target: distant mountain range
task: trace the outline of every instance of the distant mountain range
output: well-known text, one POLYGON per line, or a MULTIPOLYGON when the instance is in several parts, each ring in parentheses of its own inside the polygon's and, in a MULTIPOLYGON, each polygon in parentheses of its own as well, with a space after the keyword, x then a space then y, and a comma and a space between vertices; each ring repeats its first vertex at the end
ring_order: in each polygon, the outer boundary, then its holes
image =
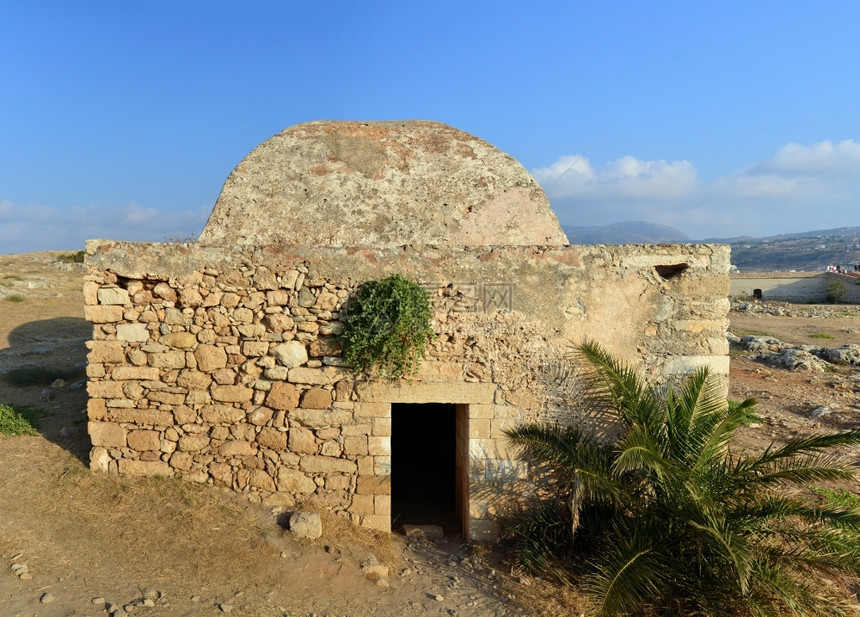
POLYGON ((687 243, 691 242, 690 238, 678 229, 669 226, 656 224, 644 221, 631 221, 602 226, 561 226, 571 244, 648 244, 671 243, 687 243))
MULTIPOLYGON (((860 227, 843 227, 833 229, 809 231, 758 238, 747 236, 728 238, 708 238, 697 242, 729 244, 732 249, 732 264, 742 271, 820 271, 831 265, 851 266, 860 263, 860 227)), ((562 226, 571 244, 650 244, 695 242, 682 232, 670 226, 659 225, 643 221, 634 221, 602 226, 562 226)))

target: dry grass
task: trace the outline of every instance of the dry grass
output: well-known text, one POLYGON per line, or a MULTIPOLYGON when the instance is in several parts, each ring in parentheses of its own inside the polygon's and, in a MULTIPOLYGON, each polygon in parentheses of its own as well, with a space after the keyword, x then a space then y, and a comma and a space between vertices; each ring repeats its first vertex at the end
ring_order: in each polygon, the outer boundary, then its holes
POLYGON ((44 466, 16 491, 22 509, 34 509, 47 513, 57 537, 97 538, 85 557, 95 563, 108 564, 113 572, 153 572, 153 581, 182 579, 200 575, 200 567, 205 565, 207 576, 213 579, 229 580, 238 569, 251 575, 259 574, 264 565, 277 560, 279 550, 270 539, 279 537, 277 529, 260 522, 260 509, 237 495, 177 479, 120 477, 93 473, 78 459, 68 454, 57 459, 49 469, 44 466), (188 559, 176 560, 176 555, 188 555, 188 559))

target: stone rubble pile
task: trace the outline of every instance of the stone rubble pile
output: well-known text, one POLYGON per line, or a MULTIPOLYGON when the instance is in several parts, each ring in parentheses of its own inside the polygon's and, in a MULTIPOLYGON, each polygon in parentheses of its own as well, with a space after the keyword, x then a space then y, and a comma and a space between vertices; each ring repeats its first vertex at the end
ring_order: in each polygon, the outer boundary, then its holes
POLYGON ((860 306, 854 305, 838 305, 826 306, 822 305, 806 306, 794 303, 769 300, 765 301, 752 301, 731 299, 731 311, 741 312, 750 314, 795 317, 840 317, 845 318, 860 314, 860 306))
POLYGON ((728 339, 731 344, 750 352, 749 357, 772 366, 783 367, 788 369, 815 372, 835 371, 837 366, 848 367, 860 366, 860 345, 854 344, 847 344, 835 349, 812 345, 797 345, 784 343, 773 337, 760 335, 748 335, 740 337, 728 332, 728 339))

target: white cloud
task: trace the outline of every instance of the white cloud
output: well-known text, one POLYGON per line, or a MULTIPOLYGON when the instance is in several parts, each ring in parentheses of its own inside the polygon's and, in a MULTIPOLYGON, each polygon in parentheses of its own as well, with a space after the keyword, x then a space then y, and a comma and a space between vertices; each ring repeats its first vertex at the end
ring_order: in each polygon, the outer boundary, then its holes
POLYGON ((834 178, 855 179, 860 175, 860 144, 850 139, 836 143, 824 141, 807 146, 795 143, 790 143, 780 148, 774 156, 753 168, 753 173, 764 173, 771 172, 796 176, 805 176, 834 178))
POLYGON ((212 207, 207 205, 196 209, 170 210, 143 207, 134 203, 119 207, 103 206, 80 206, 65 208, 36 205, 23 206, 7 200, 0 200, 0 254, 19 253, 46 250, 75 250, 83 248, 86 239, 103 238, 134 241, 162 241, 165 236, 187 236, 199 234, 207 219, 212 207))
POLYGON ((676 199, 688 194, 695 189, 697 182, 696 168, 688 161, 678 161, 670 163, 664 160, 656 161, 642 161, 628 155, 606 163, 598 168, 594 168, 587 157, 564 156, 549 167, 532 170, 535 177, 543 186, 548 187, 548 194, 552 197, 566 197, 576 195, 587 195, 593 199, 676 199))
POLYGON ((778 149, 773 156, 761 162, 741 167, 733 173, 709 182, 700 182, 695 166, 690 161, 643 161, 626 155, 595 168, 588 159, 564 155, 550 166, 533 170, 533 174, 544 187, 561 222, 566 225, 601 225, 624 221, 644 220, 676 227, 696 239, 750 235, 760 236, 857 224, 860 201, 860 144, 849 139, 838 143, 825 141, 808 146, 789 144, 778 149))

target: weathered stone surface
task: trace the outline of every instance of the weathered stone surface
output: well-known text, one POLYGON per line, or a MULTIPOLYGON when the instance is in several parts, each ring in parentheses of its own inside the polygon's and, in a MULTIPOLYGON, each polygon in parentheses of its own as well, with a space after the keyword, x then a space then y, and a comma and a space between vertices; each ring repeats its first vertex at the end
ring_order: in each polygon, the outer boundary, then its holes
POLYGON ((114 422, 133 424, 140 426, 154 426, 163 427, 172 425, 174 421, 174 415, 167 411, 155 409, 119 408, 111 408, 104 419, 114 422))
POLYGON ((180 438, 178 444, 178 450, 182 452, 197 452, 209 446, 210 438, 204 433, 194 434, 186 435, 180 438))
POLYGON ((121 321, 123 316, 123 307, 119 306, 105 306, 97 305, 95 306, 84 306, 84 312, 85 318, 92 323, 115 323, 121 321))
POLYGON ((203 304, 203 299, 200 293, 195 288, 185 288, 180 291, 179 298, 179 302, 182 306, 194 308, 203 304))
POLYGON ((341 409, 327 410, 305 409, 301 408, 290 412, 290 418, 297 420, 306 426, 315 427, 327 427, 342 426, 350 423, 353 418, 353 414, 351 410, 341 409))
POLYGON ((315 483, 310 477, 299 471, 291 468, 281 467, 278 472, 278 490, 291 493, 308 494, 313 493, 317 488, 315 483))
POLYGON ((253 341, 245 341, 242 345, 242 354, 249 357, 258 357, 267 355, 269 345, 265 342, 253 341))
POLYGON ((332 400, 331 391, 320 388, 311 388, 305 392, 301 399, 301 407, 307 409, 326 409, 331 406, 332 400))
POLYGON ((226 367, 227 363, 227 355, 225 350, 221 347, 213 345, 199 345, 194 352, 194 356, 197 362, 197 367, 199 371, 210 372, 226 367))
POLYGON ((274 333, 279 333, 291 330, 294 325, 294 320, 289 316, 282 313, 273 313, 266 316, 264 321, 267 327, 274 333))
POLYGON ((266 294, 268 306, 283 306, 288 304, 290 297, 290 292, 280 289, 278 290, 270 291, 266 294))
POLYGON ((129 303, 130 298, 127 290, 121 288, 110 286, 98 288, 98 302, 103 305, 124 305, 129 303))
POLYGON ((248 481, 249 485, 260 490, 272 492, 276 491, 275 483, 271 476, 267 474, 264 470, 254 469, 250 471, 249 481, 248 481))
POLYGON ((87 384, 87 391, 90 396, 108 399, 123 399, 125 396, 123 390, 123 383, 114 381, 96 381, 90 380, 87 384))
POLYGON ((270 427, 264 427, 257 436, 257 443, 262 447, 269 448, 275 450, 282 451, 286 449, 287 441, 287 433, 270 427))
POLYGON ((354 473, 356 470, 356 463, 345 459, 330 457, 309 455, 301 457, 300 464, 300 470, 311 473, 329 473, 333 472, 342 473, 354 473))
POLYGON ((299 394, 294 385, 284 382, 274 382, 266 397, 266 405, 277 410, 287 410, 294 409, 298 406, 299 400, 299 394))
POLYGON ((380 494, 389 495, 391 491, 390 484, 391 486, 390 477, 382 476, 363 475, 358 477, 357 488, 357 493, 361 494, 382 495, 380 494))
POLYGON ((287 367, 297 367, 307 362, 308 358, 307 350, 304 344, 298 341, 291 341, 277 346, 274 351, 275 357, 279 363, 287 367))
POLYGON ((174 475, 174 472, 167 462, 161 461, 145 461, 139 460, 121 459, 119 462, 119 473, 127 475, 138 476, 161 476, 170 477, 174 475))
POLYGON ((298 367, 290 370, 288 376, 290 382, 302 384, 321 385, 329 385, 333 384, 336 378, 323 369, 303 367, 298 367))
POLYGON ((164 336, 160 341, 162 344, 180 349, 187 349, 192 347, 197 343, 197 339, 195 335, 189 332, 176 332, 164 336))
POLYGON ((166 283, 160 282, 153 288, 152 293, 158 297, 169 302, 176 302, 178 298, 176 292, 166 283))
POLYGON ((290 530, 297 538, 314 540, 322 536, 322 524, 320 515, 318 513, 300 512, 296 512, 290 518, 290 530))
POLYGON ((336 294, 328 291, 323 291, 318 297, 315 306, 318 310, 329 311, 334 310, 339 301, 336 294))
POLYGON ((114 380, 158 380, 160 373, 159 368, 152 367, 118 366, 112 371, 111 376, 114 380))
POLYGON ((193 389, 205 389, 209 387, 213 379, 208 374, 195 370, 185 370, 180 373, 177 379, 177 386, 193 389))
POLYGON ((256 453, 256 449, 251 442, 240 440, 232 440, 222 443, 218 450, 218 453, 223 456, 251 456, 256 453))
POLYGON ((294 427, 289 430, 289 450, 292 452, 306 454, 316 454, 318 451, 318 446, 312 431, 303 427, 294 427))
POLYGON ((368 454, 368 445, 366 436, 360 435, 362 436, 348 436, 344 438, 343 450, 345 454, 354 456, 357 455, 364 455, 368 454))
POLYGON ((211 395, 214 400, 222 402, 243 402, 251 400, 253 393, 253 389, 242 386, 221 385, 212 387, 211 391, 211 395))
POLYGON ((216 245, 285 243, 292 244, 362 245, 392 247, 418 242, 441 245, 562 245, 568 243, 539 185, 516 160, 476 137, 440 123, 421 121, 389 122, 314 122, 293 126, 260 145, 239 164, 227 180, 199 242, 216 245), (349 225, 342 224, 348 215, 349 225))
POLYGON ((274 412, 270 407, 257 406, 248 411, 247 418, 248 422, 256 426, 264 426, 272 419, 274 412))
POLYGON ((106 422, 90 421, 88 424, 88 430, 93 446, 100 446, 108 448, 117 448, 126 446, 126 430, 117 424, 106 422))
POLYGON ((99 420, 103 419, 107 411, 105 399, 89 398, 87 405, 88 418, 91 420, 99 420))
POLYGON ((214 424, 231 424, 237 422, 245 416, 245 412, 242 409, 226 405, 209 405, 203 407, 201 411, 201 417, 206 422, 214 424))
POLYGON ((122 363, 125 359, 125 349, 123 343, 119 341, 101 341, 95 340, 87 342, 87 346, 90 350, 88 357, 89 363, 122 363))
POLYGON ((132 323, 130 324, 119 324, 117 327, 117 332, 116 336, 117 340, 132 342, 147 342, 149 339, 149 333, 145 323, 132 323))
POLYGON ((94 305, 98 304, 98 291, 100 287, 99 283, 92 281, 85 281, 83 287, 84 305, 94 305))
POLYGON ((186 402, 186 394, 181 392, 172 392, 156 390, 146 393, 146 399, 157 402, 173 405, 180 405, 186 402))
POLYGON ((181 471, 186 471, 190 469, 193 463, 193 455, 177 450, 171 455, 169 463, 172 467, 181 471))
POLYGON ((313 341, 309 347, 310 355, 314 357, 335 356, 340 356, 342 353, 342 349, 339 341, 335 338, 320 338, 319 340, 313 341))
POLYGON ((136 430, 128 433, 127 438, 128 447, 140 451, 155 451, 160 449, 160 436, 158 431, 148 430, 136 430))

